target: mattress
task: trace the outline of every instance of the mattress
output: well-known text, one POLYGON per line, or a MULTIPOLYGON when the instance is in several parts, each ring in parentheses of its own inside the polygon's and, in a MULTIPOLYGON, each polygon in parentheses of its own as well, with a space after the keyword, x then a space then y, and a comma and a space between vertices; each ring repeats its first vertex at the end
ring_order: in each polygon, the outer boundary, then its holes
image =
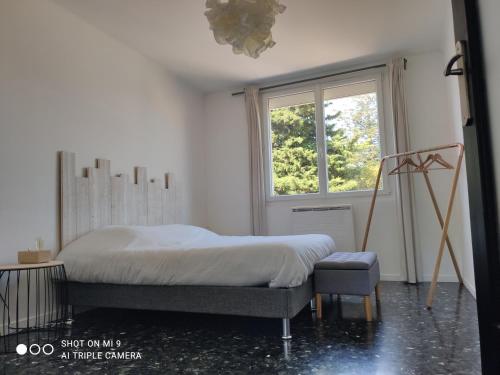
POLYGON ((68 280, 80 282, 95 283, 158 285, 256 286, 268 286, 273 288, 298 286, 305 282, 313 270, 316 262, 329 255, 335 250, 334 240, 328 236, 318 234, 286 236, 223 236, 199 227, 184 225, 162 225, 160 226, 110 226, 91 232, 72 242, 59 253, 58 259, 64 261, 68 280))

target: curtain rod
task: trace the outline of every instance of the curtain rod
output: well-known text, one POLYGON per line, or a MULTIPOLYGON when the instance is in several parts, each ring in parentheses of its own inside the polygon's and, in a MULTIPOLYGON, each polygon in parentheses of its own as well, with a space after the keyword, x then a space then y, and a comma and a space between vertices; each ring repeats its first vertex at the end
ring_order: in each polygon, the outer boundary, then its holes
MULTIPOLYGON (((373 69, 385 67, 388 65, 386 64, 380 64, 378 65, 370 66, 341 72, 310 78, 299 80, 289 82, 273 85, 263 87, 259 89, 259 92, 276 88, 283 87, 295 84, 303 83, 336 76, 352 73, 373 69)), ((238 92, 232 93, 232 96, 244 95, 244 91, 240 91, 238 92)))

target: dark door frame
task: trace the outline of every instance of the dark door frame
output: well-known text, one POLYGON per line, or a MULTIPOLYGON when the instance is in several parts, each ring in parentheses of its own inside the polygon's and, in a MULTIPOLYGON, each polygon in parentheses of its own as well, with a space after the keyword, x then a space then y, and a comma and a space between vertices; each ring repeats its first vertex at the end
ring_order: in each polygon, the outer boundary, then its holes
POLYGON ((482 367, 483 374, 500 375, 500 259, 496 194, 489 116, 479 13, 477 0, 452 0, 455 41, 466 41, 466 61, 468 73, 469 95, 471 119, 470 125, 463 128, 469 197, 473 253, 480 338, 482 367))

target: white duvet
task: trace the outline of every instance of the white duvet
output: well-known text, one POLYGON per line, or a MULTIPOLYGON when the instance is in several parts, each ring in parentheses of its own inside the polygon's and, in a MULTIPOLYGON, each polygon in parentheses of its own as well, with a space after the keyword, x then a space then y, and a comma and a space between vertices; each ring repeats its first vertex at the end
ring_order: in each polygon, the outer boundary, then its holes
POLYGON ((293 287, 302 284, 312 272, 316 262, 332 253, 335 247, 334 242, 328 235, 269 236, 223 236, 198 227, 183 225, 163 225, 161 226, 111 226, 91 232, 69 244, 59 255, 58 259, 64 261, 68 279, 74 281, 96 283, 165 285, 259 286, 264 285, 271 287, 293 287))

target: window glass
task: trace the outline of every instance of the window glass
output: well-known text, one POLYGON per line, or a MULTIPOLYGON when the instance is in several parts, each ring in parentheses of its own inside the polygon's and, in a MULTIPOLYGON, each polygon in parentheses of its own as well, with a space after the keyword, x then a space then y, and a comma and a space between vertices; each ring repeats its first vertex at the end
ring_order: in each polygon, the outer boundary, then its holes
POLYGON ((324 122, 325 128, 325 141, 327 154, 326 161, 328 184, 328 192, 340 192, 366 190, 370 190, 374 188, 381 156, 377 94, 376 81, 363 82, 328 88, 323 91, 324 122))
POLYGON ((273 98, 269 98, 269 115, 271 131, 272 166, 272 194, 280 196, 288 195, 319 193, 317 138, 316 129, 316 109, 314 93, 310 91, 301 93, 273 98))

